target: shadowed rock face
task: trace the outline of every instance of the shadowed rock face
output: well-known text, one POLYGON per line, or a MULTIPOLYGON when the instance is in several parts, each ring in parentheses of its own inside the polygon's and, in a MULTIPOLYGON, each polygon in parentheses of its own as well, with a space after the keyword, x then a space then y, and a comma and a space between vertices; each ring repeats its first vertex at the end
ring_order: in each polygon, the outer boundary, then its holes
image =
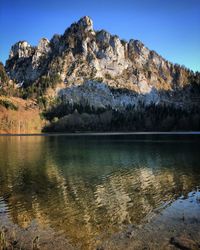
POLYGON ((6 69, 9 74, 10 78, 18 82, 25 82, 25 86, 38 81, 43 76, 59 75, 62 81, 69 84, 81 84, 88 80, 100 79, 110 86, 117 88, 124 88, 138 92, 143 94, 151 91, 152 87, 158 90, 168 90, 185 86, 189 83, 189 78, 194 74, 189 70, 173 64, 165 60, 155 52, 148 49, 140 41, 132 39, 128 42, 121 40, 117 37, 103 30, 99 31, 94 31, 93 26, 93 22, 89 17, 85 16, 76 23, 72 24, 62 35, 54 35, 50 42, 46 38, 41 39, 37 47, 33 47, 25 41, 19 42, 12 46, 9 58, 6 63, 6 69))

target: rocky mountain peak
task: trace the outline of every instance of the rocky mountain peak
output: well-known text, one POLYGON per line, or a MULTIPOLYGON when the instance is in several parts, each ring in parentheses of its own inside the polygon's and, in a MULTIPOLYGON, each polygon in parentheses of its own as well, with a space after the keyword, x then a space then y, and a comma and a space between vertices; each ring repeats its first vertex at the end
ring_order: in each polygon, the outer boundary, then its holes
POLYGON ((54 35, 50 41, 45 38, 41 39, 37 47, 32 47, 25 41, 21 41, 12 46, 9 58, 6 63, 6 69, 10 77, 17 82, 25 82, 24 86, 30 85, 35 82, 39 82, 42 77, 52 77, 54 80, 58 75, 61 81, 68 84, 82 84, 87 80, 94 80, 98 79, 112 87, 117 88, 133 90, 139 93, 143 93, 150 92, 152 88, 166 90, 170 90, 178 86, 182 87, 188 84, 191 72, 188 70, 175 65, 169 62, 153 51, 149 49, 139 40, 132 39, 128 42, 122 40, 117 36, 110 33, 104 30, 98 31, 94 31, 93 26, 93 22, 90 17, 84 16, 78 22, 74 23, 65 31, 63 35, 54 35))
POLYGON ((93 31, 93 21, 92 20, 89 16, 85 16, 79 20, 78 23, 79 26, 82 27, 87 31, 93 31))
POLYGON ((42 53, 47 53, 50 49, 50 41, 46 38, 42 38, 39 42, 37 49, 42 53))
POLYGON ((32 48, 30 44, 29 45, 27 41, 20 41, 16 43, 11 47, 11 48, 9 56, 9 59, 12 59, 14 57, 22 58, 23 57, 29 57, 31 54, 32 48))

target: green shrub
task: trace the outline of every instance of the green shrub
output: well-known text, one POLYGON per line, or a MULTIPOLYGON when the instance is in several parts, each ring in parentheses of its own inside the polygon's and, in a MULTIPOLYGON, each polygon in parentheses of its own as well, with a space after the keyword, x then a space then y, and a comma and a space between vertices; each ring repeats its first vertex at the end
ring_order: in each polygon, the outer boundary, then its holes
POLYGON ((9 81, 9 78, 2 63, 0 61, 0 84, 3 85, 7 85, 9 81))
POLYGON ((127 43, 128 42, 124 39, 122 39, 121 42, 124 47, 127 43))
POLYGON ((16 110, 17 111, 18 110, 18 106, 17 106, 10 101, 5 99, 0 99, 0 105, 6 108, 7 109, 16 110))
POLYGON ((45 96, 41 96, 37 98, 37 102, 39 106, 40 109, 46 109, 48 105, 48 100, 45 96))
POLYGON ((97 77, 93 79, 98 82, 103 82, 103 78, 101 77, 97 77))
POLYGON ((112 77, 109 73, 105 73, 105 78, 109 80, 113 79, 112 78, 112 77))

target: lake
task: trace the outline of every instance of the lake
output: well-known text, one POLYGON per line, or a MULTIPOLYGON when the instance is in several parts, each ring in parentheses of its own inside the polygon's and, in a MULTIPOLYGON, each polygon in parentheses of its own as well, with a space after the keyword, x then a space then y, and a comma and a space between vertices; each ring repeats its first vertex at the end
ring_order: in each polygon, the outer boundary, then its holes
POLYGON ((128 248, 133 249, 134 243, 139 249, 150 244, 156 248, 156 244, 173 244, 172 237, 182 237, 183 227, 185 231, 184 236, 194 244, 198 243, 200 227, 200 134, 150 134, 115 134, 44 136, 0 136, 0 243, 24 249, 68 249, 118 249, 128 248))

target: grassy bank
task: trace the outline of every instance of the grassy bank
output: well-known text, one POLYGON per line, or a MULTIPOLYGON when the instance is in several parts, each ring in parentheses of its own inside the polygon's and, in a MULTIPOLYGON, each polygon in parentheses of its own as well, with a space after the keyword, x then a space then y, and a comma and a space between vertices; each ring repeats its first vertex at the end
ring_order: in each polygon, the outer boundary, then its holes
POLYGON ((24 100, 20 98, 0 96, 0 132, 1 134, 5 133, 12 134, 17 133, 15 134, 32 133, 41 133, 42 128, 44 125, 44 119, 43 121, 40 115, 40 111, 34 100, 24 100))

